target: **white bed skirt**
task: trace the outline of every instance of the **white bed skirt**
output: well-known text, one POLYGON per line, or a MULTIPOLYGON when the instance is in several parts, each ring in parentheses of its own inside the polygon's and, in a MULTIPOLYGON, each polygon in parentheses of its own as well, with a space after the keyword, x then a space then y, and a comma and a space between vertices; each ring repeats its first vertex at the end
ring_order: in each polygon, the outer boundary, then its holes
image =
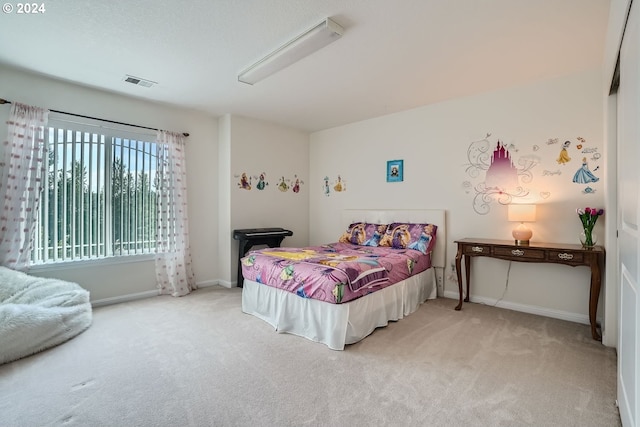
POLYGON ((244 280, 242 295, 242 310, 263 320, 270 324, 280 333, 288 333, 304 337, 316 342, 323 343, 333 350, 343 350, 346 344, 351 344, 361 340, 370 334, 378 327, 386 326, 389 321, 396 321, 412 313, 425 301, 437 298, 437 288, 434 267, 424 272, 381 290, 344 304, 335 304, 299 297, 298 295, 249 280, 244 280))

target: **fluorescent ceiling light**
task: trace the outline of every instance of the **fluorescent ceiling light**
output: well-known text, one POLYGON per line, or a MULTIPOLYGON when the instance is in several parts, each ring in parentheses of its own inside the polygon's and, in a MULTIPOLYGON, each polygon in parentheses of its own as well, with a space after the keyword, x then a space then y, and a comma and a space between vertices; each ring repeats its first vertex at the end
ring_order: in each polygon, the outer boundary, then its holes
POLYGON ((277 49, 238 74, 238 81, 252 85, 265 78, 281 70, 340 38, 343 32, 343 28, 329 18, 327 18, 319 24, 277 49))

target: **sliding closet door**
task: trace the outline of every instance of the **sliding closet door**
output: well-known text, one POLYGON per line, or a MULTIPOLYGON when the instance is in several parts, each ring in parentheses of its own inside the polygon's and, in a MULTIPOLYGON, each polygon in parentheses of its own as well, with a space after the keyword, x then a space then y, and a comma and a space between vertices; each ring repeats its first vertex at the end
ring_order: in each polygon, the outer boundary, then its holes
POLYGON ((639 285, 640 225, 640 151, 639 147, 640 143, 640 1, 633 1, 620 52, 620 85, 618 91, 618 211, 619 224, 618 228, 619 274, 620 281, 619 298, 618 393, 617 397, 623 426, 631 427, 640 425, 640 391, 638 377, 640 373, 640 290, 639 285))

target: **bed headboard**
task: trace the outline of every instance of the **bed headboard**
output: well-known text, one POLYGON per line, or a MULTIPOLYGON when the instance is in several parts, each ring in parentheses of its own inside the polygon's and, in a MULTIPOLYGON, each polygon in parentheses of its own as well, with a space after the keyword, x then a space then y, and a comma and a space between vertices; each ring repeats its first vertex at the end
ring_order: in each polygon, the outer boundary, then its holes
POLYGON ((447 235, 446 234, 445 210, 432 209, 424 210, 375 210, 367 209, 363 210, 353 209, 347 209, 342 212, 342 218, 343 232, 352 222, 365 222, 383 224, 387 224, 395 222, 420 223, 430 223, 437 226, 436 243, 432 258, 433 266, 438 267, 445 268, 446 248, 447 235))

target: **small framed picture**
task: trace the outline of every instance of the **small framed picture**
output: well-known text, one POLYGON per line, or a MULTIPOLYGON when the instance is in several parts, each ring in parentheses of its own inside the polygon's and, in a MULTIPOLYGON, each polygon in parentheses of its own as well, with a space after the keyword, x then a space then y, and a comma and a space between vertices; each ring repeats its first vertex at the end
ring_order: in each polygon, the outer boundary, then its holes
POLYGON ((399 182, 403 181, 403 160, 391 160, 387 162, 387 182, 399 182))

